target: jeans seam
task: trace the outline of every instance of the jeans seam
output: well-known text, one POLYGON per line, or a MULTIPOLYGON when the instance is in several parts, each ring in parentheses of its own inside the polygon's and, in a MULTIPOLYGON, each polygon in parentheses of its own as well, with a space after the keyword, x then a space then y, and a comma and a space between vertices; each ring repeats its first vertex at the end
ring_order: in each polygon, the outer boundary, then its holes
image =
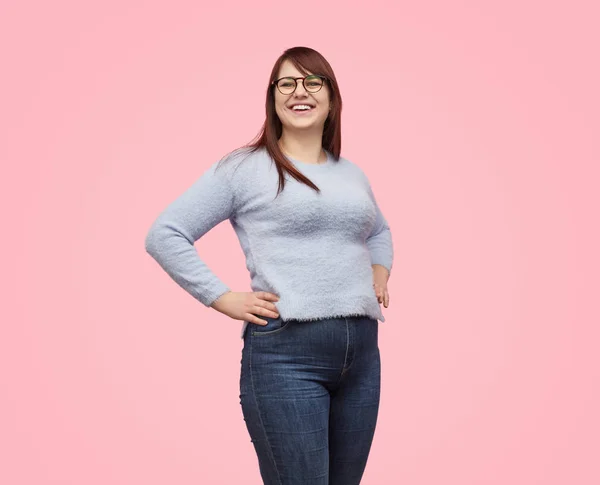
POLYGON ((344 377, 345 370, 347 371, 349 369, 345 369, 346 362, 347 357, 348 355, 349 343, 349 339, 348 324, 347 317, 343 317, 346 325, 346 331, 347 339, 345 355, 341 370, 340 375, 336 384, 338 387, 341 382, 343 375, 344 377))
POLYGON ((281 485, 281 479, 280 475, 270 442, 263 422, 258 398, 255 390, 254 379, 254 374, 252 370, 252 356, 253 346, 251 343, 250 347, 249 358, 250 380, 255 403, 256 403, 258 417, 260 422, 260 426, 264 435, 265 440, 269 451, 269 455, 272 461, 277 477, 278 483, 281 485))

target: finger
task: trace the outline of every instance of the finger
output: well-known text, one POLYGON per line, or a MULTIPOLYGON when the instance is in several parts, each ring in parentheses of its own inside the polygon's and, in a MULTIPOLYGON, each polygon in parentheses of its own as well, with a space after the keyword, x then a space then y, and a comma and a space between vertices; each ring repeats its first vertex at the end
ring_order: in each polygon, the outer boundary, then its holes
POLYGON ((275 318, 279 316, 278 310, 276 306, 272 303, 264 300, 261 300, 257 298, 255 302, 254 303, 254 308, 259 307, 259 308, 263 308, 269 311, 275 313, 272 315, 268 314, 264 314, 264 315, 269 316, 271 316, 275 318))
POLYGON ((248 313, 247 316, 246 320, 252 323, 258 324, 261 325, 267 325, 268 323, 268 321, 264 320, 261 319, 254 315, 255 314, 248 313))
POLYGON ((278 301, 279 297, 276 295, 272 293, 263 291, 258 291, 257 293, 256 291, 256 296, 261 299, 269 301, 278 301))
POLYGON ((253 307, 252 313, 257 314, 263 316, 274 318, 278 318, 279 314, 277 310, 272 310, 268 308, 258 304, 253 307))
POLYGON ((386 291, 384 297, 384 305, 386 309, 389 305, 389 295, 388 291, 386 291))

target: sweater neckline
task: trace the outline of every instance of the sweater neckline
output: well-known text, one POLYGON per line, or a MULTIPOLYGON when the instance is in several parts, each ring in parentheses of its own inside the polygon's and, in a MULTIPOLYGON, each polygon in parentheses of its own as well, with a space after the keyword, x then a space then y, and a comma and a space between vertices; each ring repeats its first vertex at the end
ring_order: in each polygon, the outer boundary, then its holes
POLYGON ((331 166, 333 162, 333 158, 331 154, 330 154, 328 150, 324 149, 326 156, 326 161, 319 163, 310 163, 304 162, 294 158, 287 155, 286 156, 289 160, 293 162, 296 166, 304 168, 315 169, 323 168, 331 166))

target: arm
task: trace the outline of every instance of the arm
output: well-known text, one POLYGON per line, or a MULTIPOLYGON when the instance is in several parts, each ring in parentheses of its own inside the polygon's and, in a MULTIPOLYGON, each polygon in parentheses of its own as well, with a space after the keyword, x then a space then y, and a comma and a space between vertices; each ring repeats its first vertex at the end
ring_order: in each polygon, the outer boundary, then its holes
POLYGON ((373 286, 379 303, 382 303, 386 309, 389 305, 389 295, 387 287, 387 283, 389 279, 393 262, 393 247, 391 233, 388 223, 381 212, 376 202, 372 191, 369 186, 369 192, 372 199, 375 204, 377 213, 376 221, 372 231, 367 239, 367 244, 371 256, 373 275, 373 286))
POLYGON ((367 180, 367 186, 369 195, 375 206, 377 215, 374 226, 366 241, 371 257, 371 261, 374 272, 379 272, 386 269, 388 279, 393 265, 393 245, 390 227, 378 206, 372 190, 367 180))
POLYGON ((199 256, 193 243, 215 226, 234 214, 235 206, 234 192, 224 167, 217 168, 218 162, 215 162, 187 190, 163 210, 150 227, 145 240, 145 249, 169 275, 173 280, 195 298, 208 307, 222 295, 231 289, 214 274, 199 256))

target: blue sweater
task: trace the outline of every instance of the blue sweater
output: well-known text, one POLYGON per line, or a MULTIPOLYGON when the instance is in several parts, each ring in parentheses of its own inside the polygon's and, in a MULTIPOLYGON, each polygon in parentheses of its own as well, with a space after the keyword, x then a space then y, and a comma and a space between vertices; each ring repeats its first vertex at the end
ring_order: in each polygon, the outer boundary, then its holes
MULTIPOLYGON (((193 243, 219 223, 228 219, 236 233, 246 258, 246 266, 250 274, 252 291, 264 290, 279 295, 279 302, 274 302, 282 319, 306 321, 327 318, 361 315, 385 321, 373 287, 372 264, 380 264, 392 272, 393 248, 390 229, 377 204, 367 177, 358 165, 341 156, 337 161, 327 150, 327 162, 320 164, 311 164, 288 157, 291 162, 321 190, 321 194, 287 174, 284 188, 277 198, 278 174, 275 164, 264 147, 253 153, 247 148, 238 149, 222 161, 213 163, 191 186, 160 213, 149 229, 145 242, 146 250, 176 283, 207 307, 230 289, 207 265, 199 256, 193 243)), ((241 331, 242 338, 248 322, 244 320, 241 331)))

